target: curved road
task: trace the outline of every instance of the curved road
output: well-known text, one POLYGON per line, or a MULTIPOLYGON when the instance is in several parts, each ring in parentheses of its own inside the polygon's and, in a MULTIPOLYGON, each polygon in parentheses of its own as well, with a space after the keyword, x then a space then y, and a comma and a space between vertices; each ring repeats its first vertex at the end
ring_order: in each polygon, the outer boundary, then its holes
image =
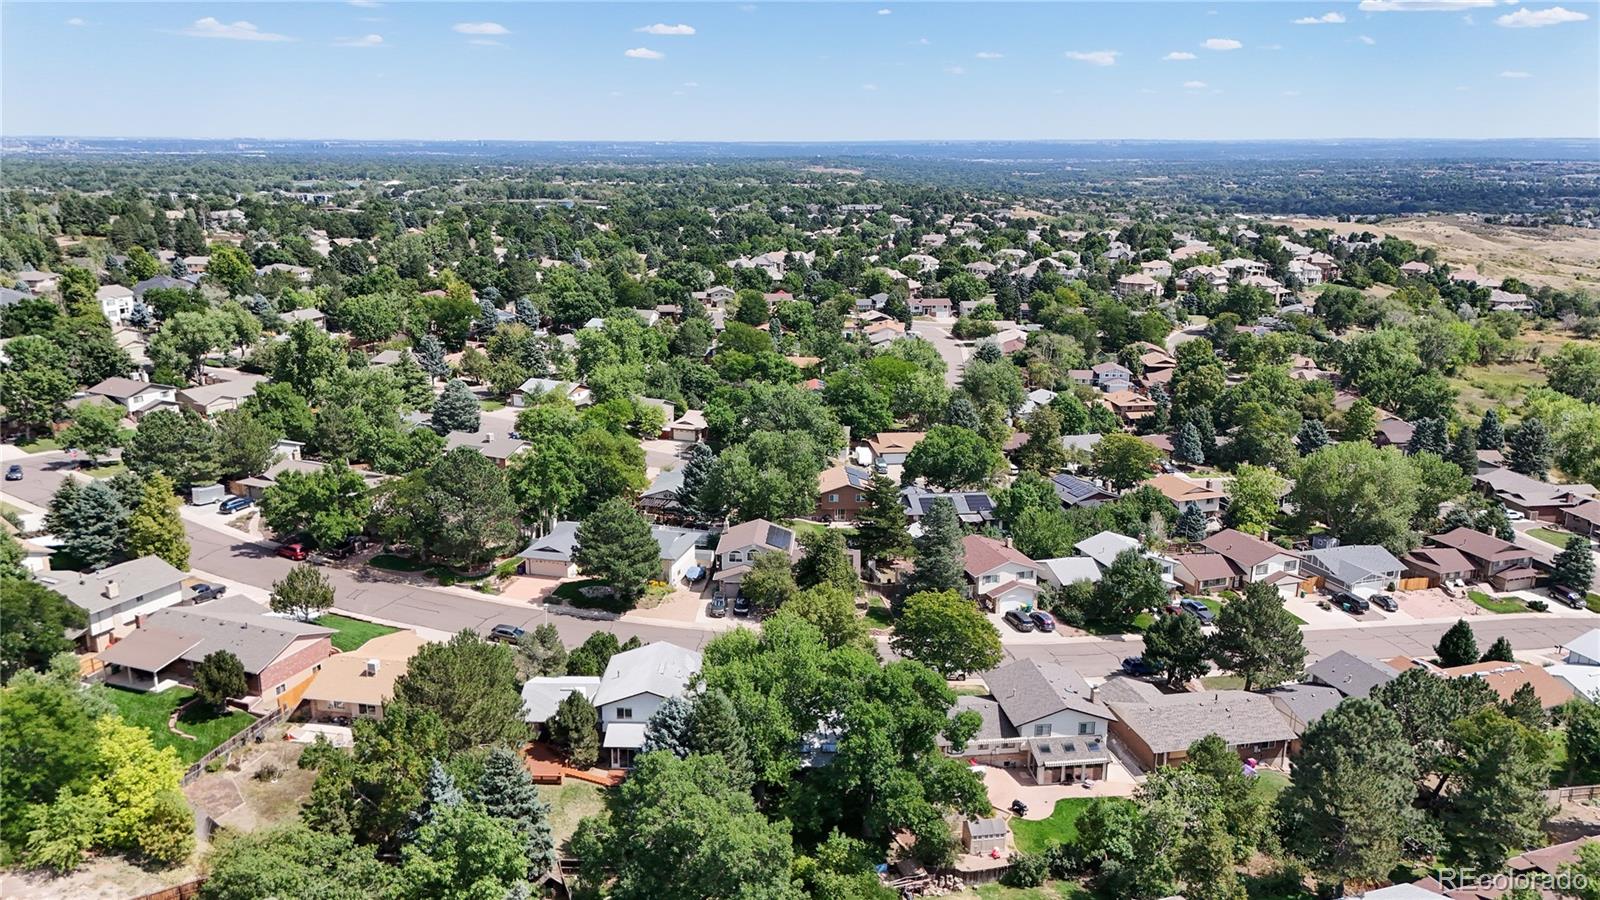
MULTIPOLYGON (((379 570, 325 568, 336 590, 337 608, 360 616, 451 633, 466 628, 483 631, 501 622, 528 628, 546 621, 555 624, 567 645, 576 645, 595 630, 608 630, 624 640, 634 635, 645 641, 666 640, 696 649, 720 632, 693 626, 675 626, 621 621, 592 621, 547 612, 542 606, 486 599, 394 580, 379 570)), ((193 568, 265 590, 287 572, 293 563, 275 556, 270 546, 245 540, 186 519, 193 568)), ((1406 655, 1432 655, 1432 648, 1450 623, 1410 623, 1339 628, 1308 628, 1303 632, 1310 657, 1316 659, 1341 649, 1378 658, 1406 655)), ((1556 647, 1600 624, 1600 617, 1561 617, 1533 615, 1476 616, 1472 623, 1481 647, 1504 635, 1519 651, 1556 647)), ((1012 658, 1035 658, 1067 664, 1092 677, 1115 671, 1123 657, 1142 653, 1142 641, 1135 636, 1063 640, 1058 642, 1007 644, 1006 651, 1012 658)), ((11 495, 43 508, 69 468, 58 452, 22 457, 7 453, 7 461, 18 461, 26 471, 23 481, 2 483, 0 496, 11 495)))

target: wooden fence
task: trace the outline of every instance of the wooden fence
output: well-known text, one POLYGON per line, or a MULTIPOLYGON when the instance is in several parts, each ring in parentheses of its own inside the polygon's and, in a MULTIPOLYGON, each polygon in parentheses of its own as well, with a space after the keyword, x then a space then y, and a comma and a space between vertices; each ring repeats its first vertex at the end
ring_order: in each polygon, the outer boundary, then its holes
POLYGON ((186 786, 201 776, 211 762, 226 755, 242 745, 255 739, 269 728, 285 719, 286 713, 281 707, 254 722, 243 730, 223 742, 200 758, 185 771, 181 783, 186 786))
POLYGON ((1544 792, 1547 798, 1556 803, 1591 801, 1600 797, 1600 784, 1591 784, 1589 785, 1578 785, 1549 790, 1544 792))
POLYGON ((206 880, 204 877, 195 880, 133 898, 131 900, 186 900, 193 897, 198 896, 206 880))

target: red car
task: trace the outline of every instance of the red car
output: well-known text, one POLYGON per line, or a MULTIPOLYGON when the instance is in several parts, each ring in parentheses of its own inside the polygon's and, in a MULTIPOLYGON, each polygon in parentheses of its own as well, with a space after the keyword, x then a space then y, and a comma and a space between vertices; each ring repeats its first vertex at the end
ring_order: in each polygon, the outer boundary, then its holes
POLYGON ((307 551, 303 544, 299 543, 282 544, 276 551, 277 556, 296 561, 304 561, 307 557, 307 551))

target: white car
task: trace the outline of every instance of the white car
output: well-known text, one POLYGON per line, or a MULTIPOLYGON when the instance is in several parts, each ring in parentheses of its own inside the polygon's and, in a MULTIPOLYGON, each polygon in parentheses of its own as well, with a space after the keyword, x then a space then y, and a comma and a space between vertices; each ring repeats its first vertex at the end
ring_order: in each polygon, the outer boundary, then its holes
POLYGON ((1525 514, 1519 511, 1507 509, 1506 516, 1509 521, 1522 521, 1526 519, 1525 514))

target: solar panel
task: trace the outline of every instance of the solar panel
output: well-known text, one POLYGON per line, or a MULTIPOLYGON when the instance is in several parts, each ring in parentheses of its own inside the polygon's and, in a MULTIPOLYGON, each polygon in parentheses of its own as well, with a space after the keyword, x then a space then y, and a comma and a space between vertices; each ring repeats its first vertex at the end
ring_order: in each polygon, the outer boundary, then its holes
POLYGON ((987 494, 968 494, 966 500, 970 509, 977 512, 989 512, 994 508, 991 499, 987 494))
POLYGON ((785 550, 789 548, 793 533, 779 526, 774 525, 769 527, 767 535, 767 541, 768 545, 785 550))

